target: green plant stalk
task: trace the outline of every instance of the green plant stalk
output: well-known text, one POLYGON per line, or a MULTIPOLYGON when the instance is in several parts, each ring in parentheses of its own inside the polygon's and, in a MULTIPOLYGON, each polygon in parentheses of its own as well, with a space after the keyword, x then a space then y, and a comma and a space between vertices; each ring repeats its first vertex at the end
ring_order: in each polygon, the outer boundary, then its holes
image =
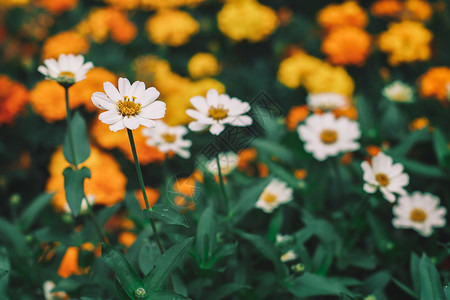
MULTIPOLYGON (((153 209, 150 207, 146 193, 144 184, 141 170, 137 155, 135 144, 133 136, 132 130, 131 130, 127 128, 127 131, 134 159, 137 174, 141 190, 142 191, 146 207, 146 209, 151 210, 153 209)), ((154 221, 150 217, 150 223, 156 239, 160 252, 162 255, 164 252, 164 248, 162 244, 156 227, 154 221)))
POLYGON ((75 168, 78 170, 78 161, 76 156, 74 142, 71 127, 71 111, 69 103, 69 96, 68 91, 70 86, 64 85, 63 84, 65 91, 66 110, 67 116, 66 116, 68 135, 69 133, 69 141, 70 147, 72 154, 75 168))
POLYGON ((225 189, 225 186, 221 170, 220 164, 219 153, 216 156, 217 168, 218 166, 219 183, 220 189, 223 196, 224 201, 226 210, 226 215, 228 216, 230 211, 229 206, 229 201, 228 196, 225 189))
POLYGON ((98 221, 93 211, 93 209, 87 198, 85 200, 87 204, 88 208, 88 213, 93 222, 100 237, 103 241, 104 242, 109 245, 110 244, 109 240, 105 234, 104 234, 103 230, 98 221))

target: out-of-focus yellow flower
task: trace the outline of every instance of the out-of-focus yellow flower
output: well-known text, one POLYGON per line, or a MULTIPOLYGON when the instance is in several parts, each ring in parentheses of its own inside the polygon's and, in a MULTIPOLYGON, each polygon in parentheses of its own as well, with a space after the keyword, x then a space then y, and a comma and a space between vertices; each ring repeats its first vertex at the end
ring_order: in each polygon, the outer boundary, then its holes
POLYGON ((283 60, 280 64, 277 76, 279 81, 285 85, 290 88, 295 88, 299 87, 307 76, 317 70, 323 62, 319 59, 308 55, 302 52, 298 52, 293 55, 283 60))
POLYGON ((205 77, 212 77, 218 74, 220 68, 217 60, 215 56, 209 53, 205 53, 201 52, 196 54, 189 60, 188 65, 188 70, 191 77, 195 79, 205 77))
POLYGON ((61 32, 45 40, 42 50, 42 55, 43 59, 52 58, 58 58, 60 54, 85 54, 89 51, 90 45, 87 39, 80 34, 76 32, 72 31, 64 31, 66 32, 61 32))
POLYGON ((56 0, 58 1, 52 0, 41 0, 37 1, 37 4, 52 13, 58 15, 66 11, 68 11, 72 10, 77 6, 78 2, 78 0, 56 0))
POLYGON ((247 40, 251 42, 258 42, 263 40, 275 31, 278 25, 278 19, 275 11, 269 7, 261 4, 255 0, 242 0, 238 1, 228 1, 219 12, 217 16, 218 27, 220 31, 233 40, 238 41, 247 40))
POLYGON ((0 0, 0 9, 1 7, 10 8, 15 7, 19 7, 27 5, 30 1, 31 0, 0 0))
POLYGON ((429 124, 429 120, 425 117, 421 117, 414 119, 409 125, 410 132, 411 131, 415 131, 420 130, 428 126, 429 124))
POLYGON ((206 0, 141 0, 141 7, 145 9, 154 9, 173 8, 177 8, 183 6, 195 6, 205 1, 206 0))
POLYGON ((422 0, 408 0, 403 2, 398 0, 379 0, 371 5, 371 11, 374 16, 381 17, 390 17, 397 18, 402 20, 425 21, 430 20, 432 13, 432 8, 430 4, 426 1, 422 0))
POLYGON ((435 98, 445 103, 448 101, 448 85, 450 85, 450 68, 442 66, 443 67, 434 67, 429 69, 426 73, 421 76, 420 81, 420 96, 424 98, 435 98))
POLYGON ((344 68, 340 67, 334 67, 327 64, 322 64, 320 67, 308 76, 305 79, 304 85, 308 93, 313 93, 332 92, 349 96, 353 96, 354 87, 354 83, 351 77, 344 68))
POLYGON ((128 248, 134 243, 137 237, 137 236, 135 233, 127 231, 124 231, 120 233, 118 238, 118 242, 128 248))
POLYGON ((420 21, 426 21, 430 19, 432 14, 432 9, 431 5, 427 1, 419 0, 407 0, 405 3, 406 12, 404 13, 404 17, 405 19, 409 18, 413 20, 420 21))
POLYGON ((318 22, 324 29, 329 30, 344 26, 358 27, 363 28, 367 25, 368 21, 368 17, 366 12, 360 7, 356 1, 347 1, 341 4, 330 4, 328 5, 318 12, 317 17, 318 22))
MULTIPOLYGON (((147 197, 149 204, 150 208, 154 206, 158 200, 160 196, 160 192, 158 189, 154 189, 150 187, 145 187, 145 189, 147 197)), ((146 209, 146 204, 141 190, 140 189, 135 191, 135 195, 142 209, 146 209)))
POLYGON ((401 1, 397 0, 378 0, 371 5, 370 10, 372 14, 373 15, 379 17, 394 17, 399 16, 403 9, 403 4, 401 1))
POLYGON ((322 43, 321 48, 322 52, 326 55, 329 62, 336 65, 347 65, 351 64, 360 66, 364 64, 369 54, 371 42, 371 36, 363 29, 356 27, 340 27, 336 29, 333 29, 325 38, 322 43))
POLYGON ((189 13, 178 10, 168 10, 159 11, 148 19, 145 26, 149 38, 153 43, 161 45, 165 44, 176 47, 186 44, 192 36, 198 32, 199 28, 199 24, 189 13))
POLYGON ((29 100, 29 93, 25 86, 18 82, 11 80, 8 76, 4 75, 0 75, 0 125, 5 124, 11 124, 15 119, 24 109, 26 104, 29 100))
MULTIPOLYGON (((30 102, 34 110, 37 114, 41 116, 48 122, 53 122, 65 119, 66 115, 65 99, 65 95, 64 88, 55 81, 49 80, 43 80, 45 81, 38 82, 35 87, 31 90, 30 97, 30 102)), ((75 109, 75 103, 70 101, 69 100, 70 107, 75 109)), ((69 98, 72 92, 69 89, 69 98)))
POLYGON ((135 25, 131 23, 124 12, 110 7, 105 8, 98 8, 91 11, 88 17, 77 25, 76 29, 80 34, 88 36, 98 43, 102 43, 105 42, 109 33, 113 40, 121 44, 128 44, 136 37, 137 29, 135 25))
POLYGON ((104 2, 113 7, 122 10, 129 10, 136 9, 139 7, 141 0, 125 0, 127 1, 121 0, 103 0, 104 2))
POLYGON ((411 21, 403 21, 399 23, 391 23, 388 28, 388 30, 382 33, 379 37, 378 44, 380 49, 388 54, 388 60, 389 64, 395 66, 404 63, 410 63, 416 61, 424 61, 429 59, 431 55, 430 43, 434 35, 420 23, 411 21))
POLYGON ((82 274, 82 270, 79 265, 79 261, 78 261, 80 249, 77 247, 71 246, 73 247, 68 247, 64 255, 57 272, 60 277, 65 278, 66 278, 72 275, 78 275, 82 274))
MULTIPOLYGON (((102 151, 96 147, 91 145, 91 153, 89 157, 81 166, 85 166, 89 168, 91 173, 91 178, 85 179, 84 187, 86 195, 91 194, 96 197, 96 205, 103 205, 110 206, 116 204, 124 199, 127 180, 122 172, 118 163, 111 155, 102 151)), ((51 192, 56 192, 52 200, 52 204, 56 211, 63 211, 66 201, 64 187, 64 178, 62 173, 66 167, 70 166, 64 157, 61 146, 52 154, 49 165, 49 170, 50 176, 47 182, 46 191, 51 192)))

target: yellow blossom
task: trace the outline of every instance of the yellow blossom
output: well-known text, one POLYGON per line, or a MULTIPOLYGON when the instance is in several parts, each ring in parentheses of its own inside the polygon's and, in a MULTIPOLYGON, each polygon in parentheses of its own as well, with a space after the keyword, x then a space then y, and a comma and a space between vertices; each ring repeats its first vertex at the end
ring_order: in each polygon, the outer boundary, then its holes
POLYGON ((366 12, 360 7, 356 1, 347 1, 341 4, 330 4, 318 12, 317 17, 318 22, 324 29, 329 30, 339 27, 345 26, 358 27, 362 28, 366 26, 368 22, 368 17, 366 12))
POLYGON ((194 78, 211 77, 216 75, 219 71, 219 64, 215 56, 209 53, 197 53, 189 60, 188 65, 188 70, 191 77, 194 78))

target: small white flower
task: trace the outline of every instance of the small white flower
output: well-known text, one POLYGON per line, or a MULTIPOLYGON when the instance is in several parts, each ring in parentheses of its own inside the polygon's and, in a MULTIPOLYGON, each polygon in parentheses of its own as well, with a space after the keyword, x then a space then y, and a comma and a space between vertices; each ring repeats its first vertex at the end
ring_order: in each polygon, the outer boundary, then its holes
POLYGON ((409 183, 409 175, 403 172, 403 165, 399 163, 393 164, 393 159, 382 152, 381 152, 372 158, 372 166, 366 160, 360 164, 364 172, 363 179, 365 180, 364 189, 367 193, 375 193, 378 187, 387 201, 391 202, 395 202, 396 196, 392 193, 396 193, 402 195, 406 195, 407 191, 403 188, 409 183))
POLYGON ((190 140, 184 140, 183 137, 188 131, 185 126, 168 126, 165 122, 161 121, 156 121, 157 124, 156 128, 152 129, 146 128, 142 130, 142 134, 147 137, 146 144, 150 146, 156 146, 160 151, 164 153, 173 152, 184 158, 189 158, 191 154, 188 149, 192 143, 190 140))
POLYGON ((341 152, 354 151, 360 148, 359 142, 354 141, 360 137, 360 132, 358 123, 347 118, 343 117, 336 119, 332 113, 326 113, 321 115, 317 114, 312 115, 307 118, 304 125, 300 125, 297 130, 298 133, 301 140, 305 142, 304 147, 306 151, 312 153, 317 160, 322 161, 331 156, 335 156, 341 152))
MULTIPOLYGON (((232 172, 237 166, 238 162, 238 157, 236 153, 232 152, 228 152, 226 153, 221 153, 219 154, 219 158, 220 170, 222 175, 225 176, 232 172)), ((215 157, 214 159, 212 159, 206 164, 206 168, 210 173, 214 175, 218 175, 218 170, 217 161, 215 157)))
POLYGON ((84 57, 81 55, 66 54, 61 54, 57 61, 53 58, 48 59, 44 60, 44 65, 40 65, 37 70, 44 75, 49 79, 55 80, 61 83, 67 83, 72 84, 78 82, 86 78, 86 74, 93 66, 93 62, 88 62, 84 63, 84 57))
POLYGON ((51 291, 55 288, 55 284, 53 281, 49 280, 48 280, 43 283, 44 300, 49 300, 68 299, 69 299, 69 297, 67 293, 61 291, 59 292, 53 292, 51 291))
MULTIPOLYGON (((88 202, 90 206, 94 205, 96 201, 96 196, 93 194, 89 194, 85 196, 87 197, 85 198, 83 198, 81 204, 80 214, 83 214, 87 212, 89 207, 88 206, 87 202, 88 202)), ((67 202, 64 205, 64 211, 68 213, 71 213, 71 210, 67 202)))
POLYGON ((286 262, 291 261, 297 259, 297 254, 293 251, 295 250, 290 250, 281 256, 281 260, 282 262, 286 262))
POLYGON ((412 228, 418 232, 423 236, 427 237, 431 235, 433 231, 433 227, 444 227, 446 223, 445 216, 447 210, 443 207, 438 207, 440 201, 438 197, 428 193, 415 192, 410 195, 406 195, 399 198, 397 205, 393 207, 393 212, 395 217, 392 221, 393 226, 397 228, 412 228))
POLYGON ((115 132, 122 129, 127 128, 132 130, 136 129, 141 125, 151 128, 156 127, 157 123, 153 120, 163 118, 165 114, 166 104, 161 101, 155 101, 160 95, 159 91, 153 87, 146 89, 144 82, 136 81, 131 85, 128 79, 124 78, 119 78, 118 83, 118 90, 111 82, 105 82, 104 87, 105 93, 101 92, 94 92, 91 98, 94 105, 99 108, 107 111, 99 114, 99 120, 109 125, 110 130, 115 132))
POLYGON ((326 110, 332 110, 346 107, 348 103, 347 97, 341 94, 335 93, 312 93, 307 96, 306 100, 308 105, 311 110, 319 109, 326 110))
POLYGON ((236 98, 231 98, 226 94, 219 94, 216 90, 212 89, 207 92, 206 98, 200 96, 196 96, 190 99, 191 104, 193 105, 195 109, 187 109, 185 113, 196 120, 189 123, 189 129, 193 131, 201 131, 209 127, 210 134, 219 135, 225 128, 226 124, 243 127, 251 125, 253 121, 251 117, 244 114, 250 110, 251 106, 246 102, 244 102, 236 98))
POLYGON ((277 234, 276 237, 276 244, 282 244, 287 243, 293 240, 293 237, 291 235, 287 235, 277 234))
POLYGON ((394 102, 411 103, 414 99, 413 95, 414 93, 412 88, 408 85, 398 80, 393 82, 387 86, 382 90, 382 94, 388 99, 394 102))
POLYGON ((292 201, 293 197, 293 189, 287 186, 287 184, 277 179, 272 179, 270 183, 266 186, 255 205, 258 208, 262 209, 265 213, 270 213, 281 204, 283 204, 292 201))

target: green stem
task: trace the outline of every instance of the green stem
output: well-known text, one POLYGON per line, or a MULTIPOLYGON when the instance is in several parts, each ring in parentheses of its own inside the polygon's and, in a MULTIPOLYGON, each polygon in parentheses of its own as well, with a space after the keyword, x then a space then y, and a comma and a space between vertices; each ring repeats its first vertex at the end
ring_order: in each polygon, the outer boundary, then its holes
MULTIPOLYGON (((152 210, 149 204, 145 189, 144 183, 140 166, 138 159, 134 140, 132 130, 131 130, 127 128, 127 131, 134 159, 136 169, 140 186, 144 199, 147 211, 148 210, 152 210)), ((150 223, 156 239, 160 252, 162 255, 164 253, 164 249, 162 244, 156 227, 154 221, 150 217, 150 223)))
POLYGON ((110 244, 109 240, 105 234, 103 232, 102 228, 98 222, 98 221, 93 211, 93 209, 87 198, 83 199, 86 201, 88 208, 88 213, 92 220, 100 237, 105 243, 109 245, 110 244))
POLYGON ((229 209, 229 201, 228 196, 225 189, 225 186, 221 170, 220 164, 219 153, 216 155, 216 159, 218 170, 219 180, 219 184, 223 198, 225 203, 226 211, 227 217, 228 215, 230 210, 229 209))
POLYGON ((69 104, 69 93, 68 95, 69 86, 64 86, 65 92, 66 109, 67 115, 66 119, 67 121, 67 129, 68 131, 70 148, 75 168, 78 169, 78 161, 76 156, 74 142, 71 127, 71 110, 69 104))

